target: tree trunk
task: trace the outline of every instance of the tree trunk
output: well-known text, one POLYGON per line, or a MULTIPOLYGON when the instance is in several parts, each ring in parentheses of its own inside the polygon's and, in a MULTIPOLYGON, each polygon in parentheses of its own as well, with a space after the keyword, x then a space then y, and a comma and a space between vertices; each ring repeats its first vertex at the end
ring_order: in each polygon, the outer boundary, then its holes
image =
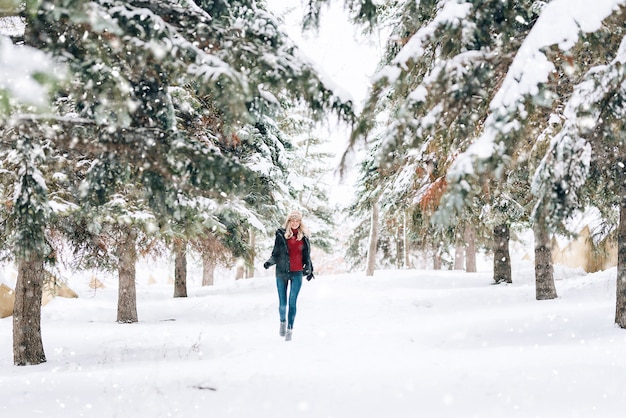
POLYGON ((119 263, 118 270, 119 280, 118 301, 117 322, 122 323, 133 323, 138 322, 136 292, 136 260, 137 258, 135 241, 138 233, 132 228, 127 228, 126 234, 118 245, 118 254, 119 263))
POLYGON ((493 232, 494 234, 494 280, 496 284, 503 282, 512 283, 511 264, 509 249, 510 232, 508 224, 502 224, 495 227, 493 232))
POLYGON ((202 282, 202 286, 210 286, 214 285, 214 275, 216 264, 214 258, 209 254, 202 254, 203 271, 202 282))
POLYGON ((407 269, 411 267, 409 252, 409 243, 408 234, 407 230, 408 230, 407 224, 408 224, 407 220, 408 214, 407 216, 407 211, 405 211, 403 217, 403 243, 404 255, 403 253, 404 259, 404 267, 407 269))
POLYGON ((404 224, 400 224, 396 232, 396 268, 401 270, 404 266, 404 224))
POLYGON ((251 252, 249 262, 246 263, 245 277, 250 278, 254 277, 254 263, 256 256, 255 250, 256 246, 256 235, 253 229, 251 227, 249 230, 249 240, 251 252))
POLYGON ((41 333, 41 307, 44 271, 43 259, 31 255, 31 259, 18 261, 18 273, 15 292, 15 302, 13 314, 13 343, 14 363, 19 366, 40 364, 46 362, 41 333))
POLYGON ((455 270, 464 270, 465 260, 465 245, 462 241, 461 239, 457 238, 457 241, 455 246, 454 269, 455 270))
POLYGON ((442 263, 442 258, 440 249, 438 248, 434 242, 433 242, 429 245, 432 247, 433 261, 433 269, 436 270, 441 270, 443 262, 442 263))
POLYGON ((617 233, 618 237, 618 258, 617 273, 616 296, 616 306, 615 323, 622 328, 626 328, 626 186, 622 187, 622 193, 620 207, 620 216, 617 233))
POLYGON ((177 240, 174 244, 175 270, 175 280, 174 297, 187 297, 187 270, 186 247, 186 242, 177 240))
POLYGON ((552 256, 551 249, 551 241, 546 227, 544 223, 540 221, 535 223, 534 227, 535 251, 535 268, 536 290, 536 300, 542 300, 555 299, 557 295, 554 281, 552 256))
POLYGON ((370 231, 368 252, 367 259, 367 265, 366 276, 373 276, 374 274, 376 262, 376 258, 378 239, 378 211, 377 202, 374 202, 372 206, 371 222, 370 231))
POLYGON ((239 258, 236 263, 236 267, 235 278, 236 280, 240 280, 244 278, 245 274, 245 262, 246 261, 241 258, 239 258))
POLYGON ((441 270, 442 268, 442 259, 441 255, 437 252, 435 251, 433 254, 433 269, 436 270, 441 270))
POLYGON ((477 272, 476 253, 475 231, 473 226, 468 222, 466 224, 464 233, 466 246, 465 248, 466 268, 466 272, 477 272))

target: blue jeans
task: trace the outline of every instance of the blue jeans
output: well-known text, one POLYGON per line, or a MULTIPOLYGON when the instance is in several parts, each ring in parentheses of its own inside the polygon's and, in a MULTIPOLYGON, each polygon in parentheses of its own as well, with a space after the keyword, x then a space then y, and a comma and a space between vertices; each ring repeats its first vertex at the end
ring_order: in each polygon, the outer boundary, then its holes
POLYGON ((289 329, 293 328, 297 307, 296 309, 297 298, 302 285, 303 274, 301 270, 296 272, 290 272, 287 277, 281 277, 277 276, 276 280, 279 299, 279 311, 280 321, 284 323, 287 319, 287 326, 289 329), (291 283, 290 288, 289 297, 287 297, 287 290, 289 282, 291 283), (287 301, 289 306, 288 317, 287 314, 287 301))

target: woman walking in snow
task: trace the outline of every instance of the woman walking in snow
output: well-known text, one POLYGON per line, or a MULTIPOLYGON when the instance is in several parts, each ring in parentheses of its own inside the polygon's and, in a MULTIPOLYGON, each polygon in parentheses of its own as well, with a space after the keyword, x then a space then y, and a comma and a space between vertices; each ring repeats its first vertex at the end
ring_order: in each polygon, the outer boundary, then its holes
POLYGON ((291 341, 293 326, 296 314, 296 307, 297 299, 302 283, 303 275, 308 280, 313 279, 313 267, 310 256, 310 245, 307 228, 303 225, 301 212, 293 211, 288 215, 283 228, 278 228, 276 232, 275 241, 271 256, 264 264, 264 268, 268 269, 271 265, 276 265, 276 280, 279 299, 279 312, 280 322, 279 335, 285 337, 285 341, 291 341))

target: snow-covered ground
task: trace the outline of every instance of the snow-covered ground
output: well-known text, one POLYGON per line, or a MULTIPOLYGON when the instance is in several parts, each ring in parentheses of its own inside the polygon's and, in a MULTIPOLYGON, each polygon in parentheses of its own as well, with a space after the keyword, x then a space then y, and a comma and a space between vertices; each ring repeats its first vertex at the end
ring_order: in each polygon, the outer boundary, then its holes
POLYGON ((106 280, 106 288, 95 292, 88 287, 89 277, 70 277, 70 286, 80 294, 78 299, 56 298, 43 308, 42 329, 48 363, 20 368, 12 364, 12 318, 0 319, 0 417, 339 417, 586 417, 623 417, 626 406, 626 331, 614 326, 615 269, 593 275, 556 267, 558 300, 535 301, 532 263, 515 264, 513 285, 491 285, 491 272, 467 273, 456 271, 380 271, 368 278, 360 274, 321 276, 303 285, 292 342, 286 342, 278 336, 277 300, 274 279, 266 276, 248 280, 219 280, 215 286, 202 288, 191 280, 188 298, 172 298, 173 286, 167 283, 168 272, 160 274, 161 283, 150 285, 142 278, 138 284, 139 324, 116 324, 117 296, 114 279, 106 280))

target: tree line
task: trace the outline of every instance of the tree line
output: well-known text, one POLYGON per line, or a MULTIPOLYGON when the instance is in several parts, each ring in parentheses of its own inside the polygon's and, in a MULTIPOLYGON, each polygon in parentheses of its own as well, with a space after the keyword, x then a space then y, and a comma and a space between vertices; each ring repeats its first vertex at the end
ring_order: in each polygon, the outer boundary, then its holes
POLYGON ((574 214, 593 209, 601 214, 602 226, 595 233, 618 242, 616 324, 626 329, 626 73, 626 4, 620 0, 586 4, 574 8, 567 0, 386 1, 380 10, 380 24, 387 25, 390 35, 363 112, 358 116, 352 136, 352 149, 366 154, 359 169, 357 195, 350 208, 360 221, 349 244, 349 256, 371 274, 377 265, 408 266, 410 251, 427 253, 435 268, 441 268, 442 260, 467 250, 471 260, 477 246, 494 254, 493 277, 495 283, 512 283, 509 241, 517 231, 531 229, 534 235, 534 256, 537 300, 557 298, 551 254, 551 239, 554 234, 573 236, 567 222, 574 214))
MULTIPOLYGON (((331 112, 346 122, 354 119, 353 103, 344 100, 323 81, 305 56, 280 28, 279 20, 267 11, 264 2, 251 0, 228 1, 102 0, 39 0, 26 2, 2 0, 2 14, 20 17, 25 32, 14 37, 14 43, 1 36, 2 71, 10 76, 0 84, 0 171, 1 218, 0 243, 3 260, 15 262, 18 271, 13 322, 13 352, 16 365, 38 364, 45 361, 40 322, 43 274, 69 254, 72 269, 101 268, 117 271, 119 279, 118 323, 137 322, 135 264, 139 256, 167 250, 175 254, 175 296, 186 296, 184 276, 186 250, 194 247, 202 256, 208 277, 219 260, 241 258, 249 270, 254 262, 255 234, 277 224, 293 205, 300 204, 312 219, 321 220, 317 246, 328 247, 331 237, 329 207, 318 183, 296 184, 289 177, 296 174, 316 177, 326 156, 313 147, 320 140, 311 134, 311 126, 331 112), (295 174, 292 162, 306 161, 295 174)), ((315 26, 322 1, 314 1, 306 21, 315 26)))
MULTIPOLYGON (((263 1, 247 0, 164 1, 2 0, 3 9, 17 10, 26 27, 20 46, 1 38, 0 51, 20 65, 3 67, 18 83, 0 82, 1 241, 3 259, 15 261, 18 267, 13 344, 16 365, 45 362, 40 326, 42 273, 69 251, 74 268, 107 268, 119 272, 118 322, 136 322, 134 268, 138 256, 166 248, 176 254, 176 271, 184 271, 186 248, 198 249, 208 270, 221 256, 243 258, 250 269, 254 259, 255 234, 281 222, 283 214, 297 201, 326 229, 315 236, 318 246, 332 246, 332 214, 315 182, 290 183, 290 175, 313 176, 310 162, 326 156, 306 151, 317 139, 307 135, 314 123, 331 113, 354 126, 349 152, 363 152, 354 202, 347 211, 359 221, 350 238, 348 256, 355 267, 407 266, 415 249, 427 254, 438 269, 451 247, 464 252, 474 244, 494 252, 494 282, 512 282, 509 240, 518 228, 531 228, 535 236, 536 299, 557 298, 550 255, 550 234, 571 234, 566 223, 574 212, 593 207, 602 214, 605 228, 619 242, 616 323, 626 328, 626 199, 624 106, 625 4, 620 0, 570 7, 567 1, 507 0, 344 0, 351 19, 366 31, 383 28, 389 39, 363 111, 356 115, 353 104, 334 93, 283 32, 263 1), (293 161, 306 162, 296 169, 293 161)), ((303 28, 316 28, 328 0, 309 0, 306 4, 303 28)), ((175 296, 186 293, 182 272, 175 286, 175 296)))

